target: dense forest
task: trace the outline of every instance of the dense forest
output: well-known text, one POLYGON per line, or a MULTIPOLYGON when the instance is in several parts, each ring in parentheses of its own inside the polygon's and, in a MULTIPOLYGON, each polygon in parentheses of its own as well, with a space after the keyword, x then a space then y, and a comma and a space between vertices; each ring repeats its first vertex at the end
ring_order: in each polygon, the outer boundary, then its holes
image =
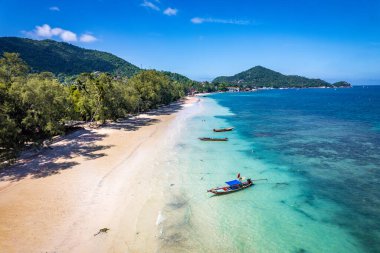
POLYGON ((20 57, 30 66, 32 72, 40 72, 45 71, 54 73, 56 75, 63 75, 68 76, 77 75, 86 72, 95 72, 93 71, 107 72, 118 75, 130 77, 140 71, 138 67, 112 54, 95 50, 84 49, 64 42, 59 42, 52 40, 36 40, 14 37, 0 37, 0 56, 5 52, 14 52, 19 53, 20 57))
POLYGON ((346 82, 339 82, 332 84, 320 79, 310 79, 305 77, 294 75, 284 75, 278 72, 265 68, 261 66, 257 66, 245 71, 240 73, 233 76, 224 76, 218 77, 213 80, 213 83, 224 83, 230 85, 235 85, 245 87, 255 88, 268 87, 278 88, 293 87, 301 88, 316 87, 350 87, 351 85, 346 82))
POLYGON ((123 78, 103 72, 80 73, 70 84, 60 82, 54 74, 50 72, 32 73, 28 65, 15 53, 4 53, 0 60, 0 162, 13 158, 27 145, 41 145, 43 141, 57 135, 64 133, 68 122, 77 121, 96 121, 115 120, 133 113, 145 111, 162 105, 166 105, 184 96, 191 88, 191 82, 185 83, 171 79, 167 74, 153 70, 145 70, 139 72, 130 78, 123 78))

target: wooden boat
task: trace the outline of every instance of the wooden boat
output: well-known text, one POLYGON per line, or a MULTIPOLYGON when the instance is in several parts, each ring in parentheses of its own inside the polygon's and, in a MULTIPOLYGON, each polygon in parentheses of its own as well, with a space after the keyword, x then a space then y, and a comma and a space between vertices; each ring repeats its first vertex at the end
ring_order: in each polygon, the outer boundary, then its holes
POLYGON ((214 142, 223 141, 228 141, 228 138, 214 138, 202 137, 204 138, 199 138, 199 140, 204 141, 216 141, 214 142))
POLYGON ((213 129, 214 132, 224 132, 231 131, 235 128, 231 127, 229 128, 217 129, 213 129))
POLYGON ((254 184, 251 179, 247 179, 246 181, 236 179, 231 181, 226 182, 227 185, 225 186, 213 188, 206 191, 217 195, 221 195, 230 193, 238 191, 245 189, 254 185, 254 184))

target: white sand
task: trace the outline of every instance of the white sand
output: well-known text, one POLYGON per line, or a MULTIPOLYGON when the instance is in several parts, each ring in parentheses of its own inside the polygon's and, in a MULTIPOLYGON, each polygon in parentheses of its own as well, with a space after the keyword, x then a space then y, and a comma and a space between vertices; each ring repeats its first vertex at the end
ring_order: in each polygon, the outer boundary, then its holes
MULTIPOLYGON (((96 129, 86 129, 72 133, 36 155, 20 160, 18 164, 2 174, 0 185, 0 252, 151 252, 155 252, 159 246, 157 223, 162 221, 159 214, 164 202, 162 189, 168 182, 161 168, 155 165, 155 159, 160 156, 160 147, 170 133, 168 127, 179 109, 184 107, 177 104, 161 109, 157 114, 140 115, 138 118, 96 129), (93 236, 102 228, 110 228, 108 232, 93 236)), ((187 103, 195 102, 197 98, 187 99, 187 103)))

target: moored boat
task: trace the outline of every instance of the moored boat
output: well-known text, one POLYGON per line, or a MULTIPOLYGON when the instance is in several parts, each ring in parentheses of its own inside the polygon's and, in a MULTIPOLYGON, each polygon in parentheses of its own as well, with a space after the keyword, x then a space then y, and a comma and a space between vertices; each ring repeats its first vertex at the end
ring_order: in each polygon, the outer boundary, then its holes
POLYGON ((228 185, 225 186, 213 188, 209 190, 206 191, 209 192, 210 192, 216 195, 219 195, 226 194, 242 190, 254 185, 253 181, 249 178, 246 180, 244 181, 241 177, 240 179, 240 174, 239 174, 237 179, 230 181, 224 182, 228 185))
POLYGON ((199 138, 199 140, 204 141, 216 141, 214 142, 221 141, 228 141, 228 138, 214 138, 202 137, 204 138, 199 138))
POLYGON ((231 127, 229 128, 217 129, 213 129, 214 132, 224 132, 231 131, 235 128, 231 127))

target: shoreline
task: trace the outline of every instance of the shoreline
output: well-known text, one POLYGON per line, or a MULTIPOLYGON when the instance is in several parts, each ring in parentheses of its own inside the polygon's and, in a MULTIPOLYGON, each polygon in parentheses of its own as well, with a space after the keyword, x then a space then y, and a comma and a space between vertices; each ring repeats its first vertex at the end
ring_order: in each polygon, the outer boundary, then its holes
POLYGON ((164 203, 163 188, 167 186, 167 177, 155 164, 155 160, 161 155, 160 150, 170 133, 168 129, 178 113, 186 108, 186 104, 197 102, 198 98, 192 97, 183 102, 178 102, 133 118, 94 129, 85 128, 69 134, 34 156, 25 159, 0 174, 0 251, 11 252, 115 252, 125 251, 130 252, 153 251, 159 247, 157 235, 160 211, 164 203), (108 232, 95 235, 101 228, 110 228, 108 232))

